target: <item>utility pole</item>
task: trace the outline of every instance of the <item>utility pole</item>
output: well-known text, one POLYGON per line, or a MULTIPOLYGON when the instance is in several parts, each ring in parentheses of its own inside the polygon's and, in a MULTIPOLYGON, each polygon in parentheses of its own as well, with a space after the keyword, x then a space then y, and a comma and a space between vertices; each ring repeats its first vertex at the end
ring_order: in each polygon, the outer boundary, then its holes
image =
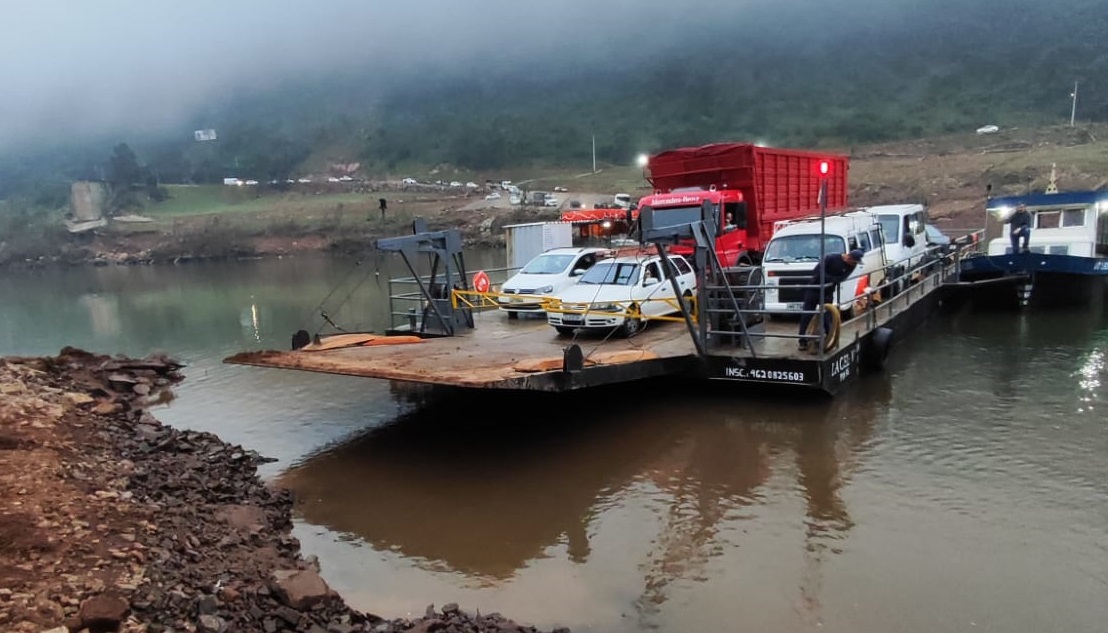
POLYGON ((596 173, 597 169, 596 164, 596 154, 595 133, 592 136, 592 173, 596 173))
POLYGON ((1073 91, 1071 94, 1072 105, 1071 108, 1071 113, 1070 128, 1075 127, 1075 121, 1076 105, 1077 97, 1078 83, 1076 80, 1073 91))

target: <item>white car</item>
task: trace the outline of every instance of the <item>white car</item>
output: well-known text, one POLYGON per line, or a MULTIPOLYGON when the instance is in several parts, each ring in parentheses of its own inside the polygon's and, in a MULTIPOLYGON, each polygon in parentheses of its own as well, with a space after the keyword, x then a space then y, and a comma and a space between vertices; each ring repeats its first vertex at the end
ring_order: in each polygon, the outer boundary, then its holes
POLYGON ((469 189, 477 189, 478 187, 477 183, 471 182, 467 182, 465 186, 469 189))
POLYGON ((402 179, 402 184, 407 185, 414 185, 418 184, 416 180, 416 179, 409 177, 402 179))
MULTIPOLYGON (((619 329, 624 336, 632 336, 642 329, 645 318, 674 314, 681 311, 672 284, 663 275, 663 260, 659 255, 614 257, 598 263, 582 275, 578 282, 555 295, 557 311, 552 310, 547 313, 547 320, 561 335, 570 335, 576 328, 597 329, 619 329)), ((696 293, 696 274, 687 261, 679 255, 669 255, 668 259, 674 264, 679 293, 687 299, 696 293)))
POLYGON ((498 200, 501 198, 501 194, 498 192, 491 192, 485 196, 485 200, 498 200))
POLYGON ((598 262, 607 257, 610 252, 607 248, 593 247, 561 247, 547 250, 531 260, 518 272, 502 285, 499 298, 500 310, 507 312, 510 318, 516 318, 521 313, 543 314, 544 310, 543 302, 547 298, 571 286, 598 262))

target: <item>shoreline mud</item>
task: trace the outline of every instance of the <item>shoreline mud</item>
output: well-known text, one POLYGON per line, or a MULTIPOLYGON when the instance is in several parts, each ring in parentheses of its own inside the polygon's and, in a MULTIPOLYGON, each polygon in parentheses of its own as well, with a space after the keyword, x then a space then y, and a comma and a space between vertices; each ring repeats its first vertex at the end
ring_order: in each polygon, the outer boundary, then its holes
POLYGON ((171 388, 183 380, 180 364, 162 355, 139 359, 98 355, 67 347, 54 357, 0 359, 0 630, 33 633, 128 631, 173 632, 298 631, 314 633, 469 631, 537 633, 537 629, 495 614, 472 614, 450 603, 414 619, 392 618, 354 610, 326 584, 314 559, 302 555, 299 542, 292 535, 292 494, 264 484, 257 475, 257 466, 270 460, 240 446, 225 443, 215 435, 165 426, 148 412, 148 407, 172 397, 171 388))

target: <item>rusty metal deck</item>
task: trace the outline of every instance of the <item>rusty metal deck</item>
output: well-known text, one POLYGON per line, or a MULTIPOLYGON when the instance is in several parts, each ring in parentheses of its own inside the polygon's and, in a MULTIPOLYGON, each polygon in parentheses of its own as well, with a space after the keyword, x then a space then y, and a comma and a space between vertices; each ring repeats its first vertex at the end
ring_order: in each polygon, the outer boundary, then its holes
POLYGON ((642 332, 631 339, 587 333, 580 334, 575 338, 560 336, 543 320, 510 320, 503 314, 480 315, 475 328, 457 336, 425 339, 417 343, 352 347, 320 351, 256 351, 240 353, 225 359, 226 363, 357 376, 423 384, 471 388, 561 391, 680 373, 695 359, 695 348, 686 327, 682 323, 653 321, 642 332), (584 369, 574 372, 562 372, 563 350, 572 343, 579 345, 585 357, 584 369))

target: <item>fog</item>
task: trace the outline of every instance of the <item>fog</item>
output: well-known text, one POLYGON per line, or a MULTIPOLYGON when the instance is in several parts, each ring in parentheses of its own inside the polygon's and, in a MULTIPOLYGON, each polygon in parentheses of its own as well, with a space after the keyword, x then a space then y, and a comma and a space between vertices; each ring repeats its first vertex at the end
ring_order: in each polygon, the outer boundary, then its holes
MULTIPOLYGON (((821 39, 858 37, 884 29, 914 28, 912 16, 929 9, 941 14, 962 3, 945 0, 906 0, 878 3, 860 0, 829 3, 812 0, 503 0, 392 2, 365 0, 198 0, 176 3, 145 0, 106 0, 98 2, 0 0, 5 18, 0 24, 0 80, 5 96, 0 102, 0 151, 54 143, 99 133, 138 134, 155 131, 189 134, 197 112, 208 105, 298 79, 357 71, 371 93, 430 73, 438 78, 451 71, 532 72, 553 68, 576 72, 619 64, 649 63, 650 58, 708 38, 727 38, 739 49, 758 40, 809 45, 821 39)), ((997 0, 1010 6, 1023 0, 997 0)))

